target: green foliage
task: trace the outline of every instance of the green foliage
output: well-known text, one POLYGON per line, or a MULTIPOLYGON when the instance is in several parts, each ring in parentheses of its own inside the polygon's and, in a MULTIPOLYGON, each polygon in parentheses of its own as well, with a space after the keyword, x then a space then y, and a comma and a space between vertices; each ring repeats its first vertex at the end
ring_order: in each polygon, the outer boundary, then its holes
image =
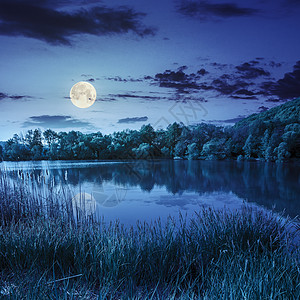
POLYGON ((180 138, 183 126, 182 124, 179 124, 175 122, 175 123, 172 124, 168 126, 166 132, 165 137, 170 150, 170 153, 171 157, 174 157, 174 150, 176 145, 180 138))
POLYGON ((272 122, 276 121, 280 123, 288 124, 297 123, 299 124, 300 118, 300 98, 294 100, 286 102, 285 104, 275 107, 267 111, 258 114, 254 114, 236 123, 234 126, 236 128, 247 126, 248 127, 252 127, 254 122, 257 122, 258 119, 268 124, 268 122, 272 122))
POLYGON ((172 158, 176 157, 192 159, 235 159, 239 157, 247 160, 258 159, 269 161, 284 161, 295 158, 300 158, 300 99, 296 99, 262 113, 248 117, 230 128, 224 128, 209 124, 202 123, 197 125, 186 126, 182 124, 175 123, 171 124, 164 130, 155 130, 150 124, 142 126, 140 130, 126 130, 103 136, 100 132, 88 134, 84 134, 78 131, 56 133, 55 131, 48 129, 42 133, 39 129, 27 131, 24 138, 16 134, 6 142, 2 156, 6 160, 20 160, 61 159, 65 160, 92 159, 138 159, 161 158, 172 158))
POLYGON ((281 162, 286 160, 287 159, 291 156, 290 152, 288 150, 288 146, 286 142, 281 142, 278 147, 276 147, 274 151, 277 155, 277 161, 281 162))
POLYGON ((250 134, 247 139, 243 148, 245 154, 245 158, 249 159, 249 158, 253 157, 257 157, 257 154, 255 152, 257 144, 257 140, 254 138, 252 134, 250 134))
POLYGON ((171 151, 168 147, 164 146, 161 150, 162 156, 164 158, 169 158, 173 157, 171 155, 171 151))
POLYGON ((200 152, 198 148, 198 145, 195 143, 191 143, 193 144, 188 145, 187 149, 188 159, 192 160, 195 159, 199 158, 200 154, 200 152))
POLYGON ((136 158, 141 159, 147 159, 152 158, 153 154, 153 146, 148 144, 149 143, 141 143, 138 148, 133 148, 132 150, 136 158))
POLYGON ((213 139, 205 143, 202 150, 201 155, 207 159, 213 160, 217 160, 224 159, 226 156, 226 152, 225 154, 224 148, 226 140, 223 138, 220 139, 214 138, 213 139))

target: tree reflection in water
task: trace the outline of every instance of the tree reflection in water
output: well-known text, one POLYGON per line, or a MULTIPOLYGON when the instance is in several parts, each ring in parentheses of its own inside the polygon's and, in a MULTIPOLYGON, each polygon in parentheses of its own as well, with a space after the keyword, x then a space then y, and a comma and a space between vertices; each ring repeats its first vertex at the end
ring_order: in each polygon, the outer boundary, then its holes
MULTIPOLYGON (((83 162, 79 165, 73 167, 69 162, 66 166, 62 160, 59 168, 52 169, 49 161, 49 174, 47 178, 55 185, 68 185, 75 188, 86 183, 93 185, 92 196, 100 205, 108 207, 115 206, 125 199, 132 189, 138 188, 145 192, 151 193, 157 189, 164 188, 167 194, 179 196, 187 192, 192 192, 198 195, 220 192, 225 193, 233 193, 243 199, 271 209, 275 206, 275 211, 284 211, 292 217, 300 214, 299 191, 300 177, 299 164, 285 163, 246 162, 226 161, 181 161, 163 160, 161 161, 138 161, 111 163, 99 163, 83 162), (108 184, 115 186, 114 191, 103 189, 108 184)), ((42 169, 32 170, 33 178, 41 178, 46 171, 42 169)))

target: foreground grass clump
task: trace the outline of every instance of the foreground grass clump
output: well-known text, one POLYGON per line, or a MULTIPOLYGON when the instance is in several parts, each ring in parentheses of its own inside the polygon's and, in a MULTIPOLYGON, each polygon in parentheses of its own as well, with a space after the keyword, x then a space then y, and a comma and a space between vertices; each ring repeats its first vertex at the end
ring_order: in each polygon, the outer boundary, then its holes
POLYGON ((0 188, 0 206, 7 214, 2 213, 0 218, 0 298, 7 299, 298 299, 300 295, 299 250, 291 243, 298 233, 295 229, 291 235, 291 223, 265 212, 247 208, 234 212, 205 209, 197 213, 191 221, 181 218, 177 222, 171 218, 164 224, 158 220, 153 224, 138 223, 134 228, 125 228, 117 222, 106 226, 97 220, 79 215, 75 220, 74 211, 66 197, 63 202, 52 197, 49 205, 37 200, 36 196, 16 188, 12 189, 8 187, 4 190, 0 188), (36 208, 38 213, 33 214, 28 207, 36 208))

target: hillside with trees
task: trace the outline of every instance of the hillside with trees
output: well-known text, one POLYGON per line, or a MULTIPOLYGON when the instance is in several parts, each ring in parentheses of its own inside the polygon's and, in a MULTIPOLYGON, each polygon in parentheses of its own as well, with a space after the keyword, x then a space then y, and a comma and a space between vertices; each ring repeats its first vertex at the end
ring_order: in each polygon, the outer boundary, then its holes
POLYGON ((240 121, 231 127, 222 127, 204 123, 187 126, 181 123, 170 124, 165 130, 155 130, 150 124, 142 126, 140 130, 125 130, 104 136, 101 132, 85 134, 78 131, 58 132, 48 129, 42 132, 40 129, 28 130, 26 134, 16 134, 10 139, 0 145, 0 159, 13 161, 24 160, 83 160, 87 159, 98 160, 139 159, 183 158, 188 159, 222 160, 226 159, 249 160, 257 159, 267 161, 284 161, 300 158, 300 98, 299 98, 264 112, 252 115, 240 121))
POLYGON ((300 117, 300 98, 299 98, 292 101, 289 101, 282 105, 278 106, 275 107, 269 110, 262 112, 258 114, 254 114, 238 122, 233 126, 235 127, 239 127, 248 124, 252 123, 258 120, 261 120, 265 122, 272 121, 276 121, 274 120, 288 124, 293 123, 299 123, 300 117))

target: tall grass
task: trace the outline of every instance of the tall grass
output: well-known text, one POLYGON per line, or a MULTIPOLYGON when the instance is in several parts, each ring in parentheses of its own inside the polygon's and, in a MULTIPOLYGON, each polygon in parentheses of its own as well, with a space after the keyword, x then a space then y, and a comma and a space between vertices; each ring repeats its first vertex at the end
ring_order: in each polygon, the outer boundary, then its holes
POLYGON ((41 194, 31 192, 23 185, 8 185, 7 174, 2 174, 0 181, 0 297, 7 299, 300 299, 299 249, 292 244, 299 232, 295 229, 292 234, 290 229, 293 223, 266 212, 245 207, 240 211, 233 212, 204 209, 195 214, 190 221, 181 216, 178 222, 171 218, 164 224, 159 220, 152 224, 138 223, 135 227, 127 228, 118 222, 106 225, 95 218, 88 217, 84 214, 75 214, 68 193, 50 194, 44 199, 40 200, 41 194))

